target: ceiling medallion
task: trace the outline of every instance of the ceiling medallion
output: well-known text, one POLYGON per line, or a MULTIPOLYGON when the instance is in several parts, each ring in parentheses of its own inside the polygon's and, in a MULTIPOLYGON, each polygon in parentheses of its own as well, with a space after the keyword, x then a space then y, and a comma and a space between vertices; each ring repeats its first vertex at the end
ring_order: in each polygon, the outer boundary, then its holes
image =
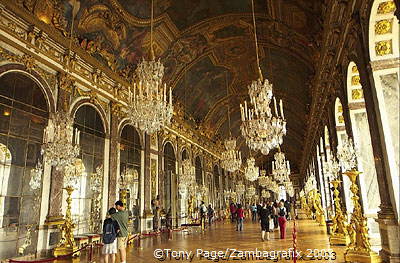
POLYGON ((248 87, 250 99, 253 108, 248 108, 247 101, 240 105, 242 123, 240 128, 243 136, 244 137, 249 148, 253 150, 260 150, 262 154, 266 155, 273 149, 282 144, 284 135, 286 135, 286 122, 284 117, 282 100, 280 100, 280 115, 278 112, 275 98, 273 95, 273 86, 267 79, 263 79, 260 67, 258 52, 258 46, 254 10, 254 2, 252 2, 253 21, 257 63, 259 77, 258 80, 254 80, 248 87), (270 106, 273 97, 275 114, 272 113, 270 106))
POLYGON ((144 59, 137 65, 136 71, 137 83, 134 83, 133 88, 133 94, 129 88, 128 116, 132 124, 137 128, 149 134, 151 134, 160 130, 165 126, 169 125, 173 114, 172 95, 171 89, 167 92, 166 84, 162 81, 164 74, 164 67, 160 60, 155 60, 153 48, 153 2, 152 0, 151 11, 151 30, 150 34, 151 38, 150 45, 150 60, 148 61, 144 59))
POLYGON ((281 183, 288 182, 289 180, 290 170, 290 166, 289 161, 285 159, 285 154, 280 151, 280 147, 278 147, 278 151, 274 156, 275 161, 272 162, 272 173, 275 179, 276 180, 281 183))

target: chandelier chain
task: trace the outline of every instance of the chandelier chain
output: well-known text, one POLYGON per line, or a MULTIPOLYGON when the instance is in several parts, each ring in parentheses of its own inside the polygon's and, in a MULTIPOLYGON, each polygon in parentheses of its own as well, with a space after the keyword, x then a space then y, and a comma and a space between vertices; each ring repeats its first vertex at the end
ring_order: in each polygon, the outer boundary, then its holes
POLYGON ((258 42, 257 37, 256 23, 255 16, 254 4, 254 0, 251 1, 252 5, 252 14, 253 22, 254 32, 254 36, 256 52, 256 57, 258 72, 260 76, 259 76, 261 80, 263 79, 260 67, 259 56, 258 42))

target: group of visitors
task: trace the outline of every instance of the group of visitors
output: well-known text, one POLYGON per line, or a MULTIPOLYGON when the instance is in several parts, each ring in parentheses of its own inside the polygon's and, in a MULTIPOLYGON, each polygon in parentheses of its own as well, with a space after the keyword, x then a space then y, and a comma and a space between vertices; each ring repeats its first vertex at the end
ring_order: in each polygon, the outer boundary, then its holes
POLYGON ((243 221, 244 223, 245 212, 241 204, 230 203, 231 222, 236 222, 236 231, 243 231, 243 221))
MULTIPOLYGON (((261 224, 261 237, 262 241, 269 240, 270 236, 270 232, 274 230, 280 229, 280 238, 284 239, 286 235, 286 222, 293 217, 293 213, 290 212, 294 210, 291 203, 282 199, 282 200, 273 202, 271 201, 258 204, 257 205, 254 203, 249 206, 249 214, 251 214, 251 218, 252 222, 257 222, 258 220, 261 224)), ((243 209, 241 204, 231 203, 229 208, 230 210, 230 214, 231 222, 236 223, 236 231, 243 231, 243 223, 245 215, 245 211, 243 209)))
POLYGON ((122 201, 117 201, 115 204, 115 208, 113 207, 108 210, 107 218, 104 220, 103 227, 103 244, 104 244, 102 252, 104 256, 104 262, 108 263, 110 257, 112 263, 115 263, 116 259, 116 253, 120 252, 120 263, 126 263, 126 250, 128 239, 128 225, 129 215, 122 201))
POLYGON ((269 233, 278 228, 279 226, 280 232, 280 238, 285 240, 286 232, 286 223, 288 219, 289 212, 285 205, 284 199, 279 202, 265 202, 257 206, 257 211, 261 224, 261 237, 262 241, 269 240, 269 233))
POLYGON ((206 217, 208 220, 208 225, 211 226, 214 218, 214 210, 210 203, 207 208, 203 200, 199 208, 200 216, 200 223, 203 228, 206 228, 206 217))

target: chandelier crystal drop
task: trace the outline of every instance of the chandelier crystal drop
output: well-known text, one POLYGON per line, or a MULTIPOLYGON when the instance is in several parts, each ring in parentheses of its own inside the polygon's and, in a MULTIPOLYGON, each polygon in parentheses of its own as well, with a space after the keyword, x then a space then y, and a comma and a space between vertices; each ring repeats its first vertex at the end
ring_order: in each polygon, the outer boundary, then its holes
POLYGON ((259 176, 259 167, 255 166, 255 159, 252 157, 251 157, 247 159, 247 167, 245 167, 244 175, 246 179, 252 182, 256 180, 259 176))
POLYGON ((261 170, 260 173, 260 177, 258 178, 258 182, 260 186, 265 187, 266 187, 268 183, 268 179, 270 179, 266 176, 266 172, 265 170, 261 170))
POLYGON ((172 96, 172 92, 170 88, 168 92, 165 82, 163 85, 164 70, 164 66, 160 61, 155 59, 153 48, 153 2, 152 0, 151 9, 151 30, 150 34, 151 38, 150 45, 150 60, 148 61, 144 59, 139 63, 135 71, 137 80, 133 85, 133 92, 129 88, 128 117, 133 125, 137 128, 149 134, 151 134, 160 130, 164 127, 170 124, 173 113, 172 96))
POLYGON ((336 180, 338 178, 338 174, 340 170, 340 166, 338 161, 335 156, 331 155, 330 156, 328 160, 329 161, 324 162, 324 166, 323 166, 325 174, 330 176, 331 181, 332 180, 336 180))
POLYGON ((247 187, 246 196, 249 200, 250 199, 256 194, 256 188, 255 190, 254 186, 250 186, 248 189, 247 187))
POLYGON ((275 161, 272 162, 272 173, 274 177, 278 182, 283 183, 287 181, 289 181, 290 169, 290 165, 288 160, 286 160, 285 155, 284 153, 280 151, 280 148, 278 148, 278 151, 274 156, 275 161))
POLYGON ((338 148, 337 155, 340 163, 343 168, 343 170, 347 171, 355 169, 357 166, 357 157, 355 147, 353 140, 346 135, 342 140, 341 144, 338 148))
POLYGON ((57 170, 61 170, 69 165, 74 164, 75 160, 80 152, 79 142, 80 140, 80 131, 76 129, 73 129, 73 118, 66 112, 62 110, 51 114, 48 125, 44 130, 43 143, 41 152, 45 157, 45 161, 56 168, 57 170))

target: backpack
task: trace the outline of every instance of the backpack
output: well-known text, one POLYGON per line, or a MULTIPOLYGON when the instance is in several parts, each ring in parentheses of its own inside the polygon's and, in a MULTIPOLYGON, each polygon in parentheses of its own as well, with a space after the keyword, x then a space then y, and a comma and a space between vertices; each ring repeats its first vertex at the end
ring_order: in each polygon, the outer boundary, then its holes
POLYGON ((103 243, 106 244, 110 244, 114 242, 117 236, 117 234, 114 225, 114 221, 109 221, 104 225, 103 236, 103 243))
POLYGON ((283 207, 284 208, 280 208, 278 215, 281 216, 285 216, 286 214, 285 208, 283 207))

